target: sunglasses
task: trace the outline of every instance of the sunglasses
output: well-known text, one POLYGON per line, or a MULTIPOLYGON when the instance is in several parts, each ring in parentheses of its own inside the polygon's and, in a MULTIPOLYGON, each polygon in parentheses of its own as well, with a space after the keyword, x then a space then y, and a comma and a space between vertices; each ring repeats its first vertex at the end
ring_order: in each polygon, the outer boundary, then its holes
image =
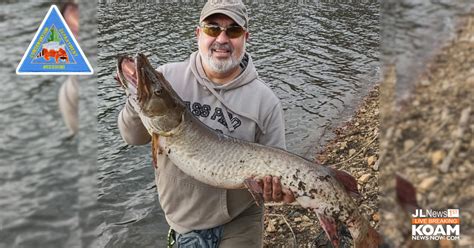
POLYGON ((233 25, 228 27, 222 27, 218 25, 212 24, 202 24, 201 27, 204 33, 212 37, 218 37, 222 31, 225 31, 226 35, 230 38, 237 38, 241 36, 245 33, 245 28, 242 27, 237 25, 233 25))

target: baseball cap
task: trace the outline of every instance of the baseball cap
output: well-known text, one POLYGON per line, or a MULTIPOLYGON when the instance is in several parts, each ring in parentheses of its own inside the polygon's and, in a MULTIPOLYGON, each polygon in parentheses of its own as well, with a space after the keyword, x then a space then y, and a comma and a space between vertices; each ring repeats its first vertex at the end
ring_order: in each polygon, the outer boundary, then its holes
POLYGON ((200 18, 200 22, 204 21, 208 17, 214 14, 223 14, 229 17, 235 21, 239 25, 243 27, 248 28, 248 18, 247 11, 245 6, 241 0, 208 0, 204 6, 201 12, 200 18))

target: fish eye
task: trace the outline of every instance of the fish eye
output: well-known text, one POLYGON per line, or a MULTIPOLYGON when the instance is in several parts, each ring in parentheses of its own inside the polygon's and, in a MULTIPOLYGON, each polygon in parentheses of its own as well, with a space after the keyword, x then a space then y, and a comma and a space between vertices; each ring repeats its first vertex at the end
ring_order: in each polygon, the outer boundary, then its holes
POLYGON ((161 88, 159 89, 155 89, 154 94, 154 95, 159 96, 162 94, 162 89, 161 88))

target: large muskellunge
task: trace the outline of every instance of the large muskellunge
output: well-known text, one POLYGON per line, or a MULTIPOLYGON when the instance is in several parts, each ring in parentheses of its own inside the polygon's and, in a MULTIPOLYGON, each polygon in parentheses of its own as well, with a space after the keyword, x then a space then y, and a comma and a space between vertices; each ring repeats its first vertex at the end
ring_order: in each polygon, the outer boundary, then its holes
POLYGON ((290 189, 301 206, 312 210, 316 213, 323 228, 334 246, 338 247, 339 241, 336 223, 340 222, 347 226, 353 238, 355 247, 377 247, 379 242, 379 236, 358 210, 357 206, 347 191, 356 191, 356 185, 350 175, 314 163, 296 155, 283 150, 264 146, 230 137, 216 132, 205 125, 193 116, 165 78, 151 66, 147 58, 142 54, 138 54, 135 59, 124 57, 119 58, 118 65, 118 79, 128 94, 132 91, 136 93, 141 110, 139 115, 144 125, 152 136, 153 157, 160 155, 166 155, 180 169, 197 180, 213 186, 229 189, 248 188, 259 203, 261 190, 255 181, 267 175, 271 175, 280 177, 282 185, 290 189))

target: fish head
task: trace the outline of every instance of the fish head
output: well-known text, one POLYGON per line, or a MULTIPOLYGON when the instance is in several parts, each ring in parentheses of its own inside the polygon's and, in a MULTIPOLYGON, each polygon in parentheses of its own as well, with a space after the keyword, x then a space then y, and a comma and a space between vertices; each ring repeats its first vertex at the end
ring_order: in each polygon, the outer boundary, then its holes
POLYGON ((185 107, 184 103, 178 95, 173 89, 170 83, 166 80, 162 74, 154 69, 147 58, 144 54, 137 54, 135 58, 125 57, 119 57, 118 64, 118 80, 127 93, 135 96, 140 109, 139 114, 143 123, 150 133, 157 133, 161 135, 174 129, 181 123, 185 107))

